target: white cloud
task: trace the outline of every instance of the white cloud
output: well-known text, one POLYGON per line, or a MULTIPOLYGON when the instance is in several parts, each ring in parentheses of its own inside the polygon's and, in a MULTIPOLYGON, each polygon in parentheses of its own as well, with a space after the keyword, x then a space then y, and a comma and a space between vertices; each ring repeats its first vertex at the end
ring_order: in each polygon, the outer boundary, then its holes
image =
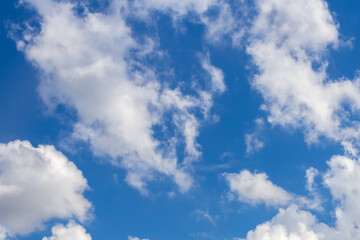
MULTIPOLYGON (((81 221, 89 219, 89 209, 92 205, 83 197, 83 193, 88 187, 87 182, 80 170, 61 153, 55 150, 54 146, 40 145, 36 148, 31 145, 28 141, 17 141, 19 140, 5 144, 0 144, 0 220, 0 224, 4 226, 10 235, 17 234, 21 235, 30 233, 35 230, 43 228, 46 221, 55 218, 65 219, 75 217, 81 221)), ((2 236, 4 231, 0 231, 2 236)))
POLYGON ((306 176, 307 182, 306 187, 309 192, 313 192, 314 190, 314 184, 315 178, 319 173, 320 172, 316 169, 312 167, 306 170, 306 176))
POLYGON ((253 132, 251 133, 245 134, 245 138, 246 152, 248 154, 250 154, 260 150, 265 146, 265 144, 261 137, 262 132, 265 124, 263 119, 261 118, 257 118, 255 121, 255 128, 253 132))
POLYGON ((255 230, 249 231, 246 237, 246 240, 306 240, 333 240, 342 239, 338 233, 333 229, 322 223, 319 223, 315 216, 310 213, 310 212, 299 210, 296 205, 292 205, 285 209, 280 209, 278 214, 270 221, 264 223, 257 226, 255 230))
POLYGON ((264 142, 259 139, 256 135, 252 133, 253 134, 247 134, 245 135, 246 153, 249 154, 257 151, 262 149, 264 146, 264 142))
MULTIPOLYGON (((247 170, 243 170, 239 173, 223 173, 226 179, 230 189, 230 199, 236 196, 238 201, 247 203, 253 205, 264 204, 267 206, 272 206, 276 207, 283 206, 287 206, 291 204, 296 204, 303 208, 315 210, 323 210, 321 198, 317 192, 313 185, 308 190, 311 198, 294 194, 287 191, 271 182, 266 174, 267 173, 252 173, 247 170)), ((309 182, 309 171, 307 171, 307 179, 309 182)))
POLYGON ((310 167, 310 168, 306 170, 306 176, 305 174, 306 180, 306 188, 312 198, 310 201, 310 199, 302 198, 303 204, 308 206, 308 208, 313 209, 323 210, 322 203, 322 199, 321 195, 318 191, 318 188, 315 182, 315 177, 319 175, 319 171, 316 169, 312 167, 310 167))
POLYGON ((212 217, 208 211, 200 210, 196 210, 195 213, 197 215, 197 219, 198 221, 202 220, 206 220, 210 222, 211 224, 215 225, 216 223, 216 222, 213 216, 212 217))
POLYGON ((272 123, 287 127, 303 127, 307 143, 317 142, 320 135, 336 141, 356 141, 359 137, 359 122, 349 117, 360 109, 360 89, 358 80, 351 81, 346 79, 330 80, 326 74, 326 61, 323 59, 328 46, 336 46, 339 41, 338 27, 333 19, 326 3, 322 0, 314 0, 310 1, 304 0, 295 1, 279 0, 257 0, 256 6, 258 13, 251 28, 247 51, 252 57, 259 70, 252 84, 264 96, 265 102, 263 108, 270 113, 268 120, 272 123), (315 68, 316 64, 321 67, 315 68))
MULTIPOLYGON (((271 123, 287 127, 303 128, 307 143, 317 142, 321 135, 339 142, 344 146, 346 153, 352 156, 356 156, 359 137, 359 122, 352 116, 360 110, 359 85, 359 80, 350 81, 346 79, 332 80, 327 77, 326 70, 325 52, 329 46, 336 46, 339 42, 338 26, 333 19, 326 3, 321 0, 306 1, 266 0, 257 0, 256 5, 258 14, 250 31, 250 37, 247 51, 252 57, 259 70, 252 84, 255 88, 261 92, 265 100, 263 108, 268 111, 270 115, 268 119, 271 123), (321 66, 315 69, 315 65, 321 66)), ((258 226, 255 231, 248 233, 247 240, 260 239, 343 239, 347 240, 359 238, 360 211, 356 203, 359 198, 358 193, 358 185, 360 173, 358 161, 344 156, 334 156, 328 163, 330 168, 323 178, 325 184, 329 189, 336 204, 335 214, 336 220, 336 226, 331 228, 317 222, 311 214, 303 211, 293 210, 282 210, 284 215, 293 215, 300 220, 278 222, 278 216, 271 221, 258 226), (300 215, 307 216, 303 221, 300 215)), ((314 203, 321 201, 313 181, 318 171, 310 168, 307 172, 307 188, 314 199, 314 203)))
POLYGON ((73 221, 70 221, 66 226, 59 224, 53 227, 52 230, 52 236, 50 237, 45 237, 41 240, 90 240, 92 239, 90 235, 91 234, 86 233, 86 231, 83 226, 77 224, 73 221))
POLYGON ((223 93, 226 89, 226 87, 224 81, 224 75, 222 71, 218 68, 210 64, 210 58, 209 53, 202 58, 202 67, 210 74, 211 78, 212 87, 212 91, 217 92, 223 93))
POLYGON ((148 239, 141 239, 137 237, 128 236, 128 240, 150 240, 148 239))
MULTIPOLYGON (((201 21, 205 24, 206 28, 206 38, 209 42, 214 43, 220 44, 223 39, 223 36, 227 34, 232 33, 237 27, 237 21, 235 19, 231 10, 231 6, 228 4, 224 2, 219 1, 218 5, 217 3, 219 14, 216 16, 201 16, 201 21)), ((238 39, 240 38, 238 34, 238 39)))
MULTIPOLYGON (((358 152, 359 140, 359 122, 355 115, 360 109, 360 85, 358 79, 350 80, 344 78, 336 80, 329 79, 326 73, 327 63, 325 59, 327 47, 339 45, 338 26, 334 20, 325 1, 321 0, 308 1, 304 0, 295 1, 279 0, 257 0, 255 4, 257 9, 257 15, 251 28, 247 51, 252 57, 259 70, 252 84, 264 96, 265 104, 261 107, 270 113, 268 120, 272 123, 285 127, 290 127, 303 129, 308 143, 317 142, 321 136, 340 142, 343 146, 346 154, 356 158, 358 152)), ((335 227, 330 227, 318 222, 311 213, 299 210, 294 205, 280 212, 273 220, 260 225, 253 231, 248 232, 247 240, 266 239, 302 240, 309 239, 342 239, 347 240, 360 238, 360 210, 357 203, 360 197, 358 184, 360 177, 359 162, 344 156, 334 156, 328 163, 329 169, 323 177, 324 182, 331 192, 335 206, 335 227)), ((312 168, 307 170, 307 189, 313 197, 314 205, 321 200, 316 190, 314 179, 318 171, 312 168)))
POLYGON ((216 5, 220 1, 216 0, 205 0, 201 1, 191 0, 176 1, 170 0, 135 0, 134 4, 135 8, 139 8, 143 11, 155 10, 159 10, 165 12, 170 11, 174 17, 182 16, 187 14, 191 12, 196 12, 197 14, 201 14, 205 12, 212 6, 216 5))
MULTIPOLYGON (((42 79, 39 88, 40 95, 47 105, 54 108, 61 103, 76 111, 77 121, 74 125, 73 138, 88 141, 95 155, 109 156, 113 163, 128 170, 126 182, 146 194, 146 182, 156 179, 158 173, 166 175, 174 180, 182 192, 187 191, 192 185, 193 180, 186 170, 193 159, 198 159, 201 155, 196 139, 198 135, 199 117, 202 113, 205 118, 212 104, 213 89, 196 89, 198 96, 186 96, 177 88, 170 89, 157 78, 156 72, 141 62, 145 54, 157 55, 156 45, 151 39, 143 46, 131 37, 131 29, 125 24, 126 13, 127 3, 115 1, 111 3, 107 13, 92 13, 87 10, 80 16, 72 9, 77 6, 66 1, 59 2, 52 0, 25 0, 35 7, 42 18, 40 33, 25 31, 26 37, 19 42, 28 59, 42 71, 42 79), (176 145, 184 139, 186 156, 183 162, 176 158, 176 145), (176 129, 174 134, 164 128, 154 131, 155 127, 173 123, 176 129), (163 118, 165 114, 172 117, 170 121, 163 118), (165 139, 158 139, 158 135, 165 136, 165 139)), ((198 1, 156 1, 136 1, 141 7, 162 10, 173 8, 183 15, 190 8, 200 12, 205 11, 211 2, 198 1)), ((213 66, 207 61, 204 66, 209 72, 214 87, 224 90, 221 71, 213 66)))
POLYGON ((228 173, 224 174, 225 177, 229 185, 231 192, 235 194, 239 201, 248 203, 254 205, 263 203, 269 206, 278 206, 285 205, 289 204, 292 199, 293 201, 293 196, 289 193, 280 187, 275 185, 270 181, 265 173, 252 173, 247 170, 244 170, 239 173, 228 173))
POLYGON ((360 208, 359 204, 360 194, 360 164, 358 160, 354 160, 344 156, 334 156, 328 163, 329 169, 324 176, 324 183, 329 188, 333 198, 338 204, 335 213, 337 219, 336 223, 338 228, 342 233, 343 239, 360 239, 360 208))
MULTIPOLYGON (((257 226, 255 230, 251 231, 247 234, 246 240, 274 239, 295 240, 339 240, 337 239, 347 240, 360 239, 360 231, 358 226, 360 225, 360 208, 358 203, 360 196, 360 164, 358 160, 354 160, 344 156, 335 156, 328 162, 329 168, 323 176, 324 185, 329 189, 335 206, 334 217, 335 225, 332 227, 318 221, 310 212, 301 210, 296 205, 292 205, 286 209, 280 209, 279 213, 271 220, 257 226)), ((311 194, 314 190, 313 184, 314 178, 319 172, 312 168, 307 171, 307 187, 311 194)))
POLYGON ((220 0, 204 0, 200 1, 196 0, 185 0, 181 1, 163 0, 136 0, 134 1, 129 1, 129 6, 132 6, 128 10, 131 14, 133 16, 140 18, 145 18, 147 22, 152 21, 151 17, 148 17, 155 11, 160 11, 169 15, 174 20, 174 24, 179 28, 178 22, 184 18, 195 14, 193 21, 197 21, 205 26, 205 39, 210 43, 220 44, 224 36, 230 35, 239 28, 239 24, 232 11, 232 9, 228 1, 220 0), (212 10, 212 13, 208 12, 212 10))

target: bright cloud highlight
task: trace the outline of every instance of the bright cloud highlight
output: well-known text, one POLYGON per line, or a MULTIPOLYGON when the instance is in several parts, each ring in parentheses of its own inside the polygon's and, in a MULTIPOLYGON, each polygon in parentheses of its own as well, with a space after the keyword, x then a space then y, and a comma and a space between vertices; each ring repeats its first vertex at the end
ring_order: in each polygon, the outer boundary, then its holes
POLYGON ((17 234, 24 235, 40 229, 44 229, 46 222, 52 219, 61 219, 76 218, 81 221, 89 220, 92 217, 89 211, 91 207, 91 203, 83 197, 83 192, 88 189, 87 181, 84 177, 79 169, 61 153, 56 150, 53 146, 45 145, 40 145, 36 148, 31 145, 29 141, 21 141, 17 140, 6 144, 0 144, 0 220, 0 224, 4 226, 10 235, 17 234))

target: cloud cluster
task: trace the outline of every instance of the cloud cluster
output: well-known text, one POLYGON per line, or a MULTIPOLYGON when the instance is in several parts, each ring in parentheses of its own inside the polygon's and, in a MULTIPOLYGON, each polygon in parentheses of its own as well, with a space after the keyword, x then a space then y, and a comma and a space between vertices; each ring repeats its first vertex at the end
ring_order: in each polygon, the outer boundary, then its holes
POLYGON ((45 222, 52 219, 61 219, 76 218, 82 222, 90 218, 89 211, 91 207, 91 203, 84 198, 83 193, 88 187, 87 182, 80 170, 61 153, 52 146, 39 145, 36 149, 27 141, 21 141, 17 140, 6 144, 0 144, 0 223, 2 226, 0 232, 0 237, 5 236, 5 231, 10 235, 18 234, 22 235, 27 234, 44 227, 45 222))
POLYGON ((268 119, 271 123, 286 127, 303 128, 307 143, 317 142, 321 136, 340 142, 356 142, 359 137, 359 121, 351 117, 360 110, 360 95, 359 81, 344 79, 333 80, 329 79, 326 73, 327 63, 325 59, 327 47, 339 45, 339 39, 338 26, 335 22, 328 8, 327 3, 322 0, 314 0, 310 1, 304 0, 297 1, 279 0, 257 0, 256 5, 257 15, 251 28, 247 51, 252 57, 258 69, 258 73, 252 83, 254 88, 260 91, 265 100, 263 107, 270 115, 268 119))
MULTIPOLYGON (((60 104, 76 113, 71 137, 88 142, 94 154, 110 158, 112 163, 127 170, 126 182, 146 194, 146 182, 156 179, 159 174, 167 176, 177 184, 181 192, 187 191, 194 183, 190 173, 191 162, 201 157, 200 147, 196 140, 202 120, 207 118, 215 95, 223 93, 226 89, 223 72, 211 64, 209 55, 203 55, 199 59, 206 80, 210 83, 208 88, 194 87, 192 95, 185 94, 179 85, 174 87, 162 81, 154 68, 145 61, 146 57, 160 55, 155 40, 148 37, 144 44, 137 40, 126 20, 132 13, 145 19, 156 10, 168 14, 175 20, 193 13, 200 22, 206 26, 206 39, 211 42, 219 42, 224 34, 233 33, 232 40, 237 41, 243 37, 243 32, 234 31, 237 25, 229 4, 219 0, 196 1, 192 0, 177 1, 155 0, 111 1, 106 12, 94 12, 71 1, 41 0, 23 0, 35 9, 41 19, 38 31, 29 27, 17 44, 27 57, 40 71, 42 76, 39 92, 44 103, 53 110, 60 104), (219 11, 216 17, 208 15, 207 11, 214 8, 219 11), (178 159, 178 147, 183 146, 184 159, 178 159)), ((356 156, 360 137, 360 123, 354 115, 360 111, 360 80, 339 79, 333 80, 326 75, 327 63, 325 59, 328 48, 340 46, 338 27, 324 0, 255 0, 256 14, 247 33, 247 52, 252 58, 258 72, 251 85, 263 95, 265 103, 261 108, 269 114, 268 121, 274 125, 303 129, 307 143, 317 142, 323 137, 339 142, 344 146, 347 155, 356 156)), ((28 142, 16 141, 0 145, 0 227, 0 239, 5 239, 7 234, 25 234, 43 227, 44 222, 53 218, 76 218, 82 221, 87 219, 90 203, 81 195, 88 186, 79 169, 51 146, 40 146, 36 149, 28 142)), ((230 189, 240 201, 255 205, 262 203, 268 206, 289 206, 281 211, 271 220, 259 225, 247 234, 246 240, 274 239, 299 240, 343 239, 348 240, 360 238, 360 209, 357 204, 359 197, 360 165, 359 160, 344 156, 334 156, 328 163, 329 168, 322 179, 336 203, 335 216, 335 226, 331 227, 318 221, 315 216, 299 207, 319 208, 319 200, 314 187, 314 178, 319 172, 311 168, 307 172, 307 188, 314 201, 290 193, 270 181, 265 173, 254 173, 244 170, 239 173, 225 173, 230 189)), ((83 227, 71 221, 67 226, 57 225, 52 229, 52 236, 42 238, 46 240, 78 239, 92 240, 83 227)), ((251 153, 264 146, 256 131, 246 136, 247 152, 251 153)), ((197 212, 212 222, 211 216, 205 212, 197 212)), ((141 240, 129 235, 128 240, 141 240)))
MULTIPOLYGON (((358 227, 360 224, 360 208, 358 203, 360 188, 358 183, 360 180, 360 162, 344 156, 334 156, 328 163, 329 168, 323 176, 323 181, 329 190, 334 201, 337 205, 335 209, 335 226, 330 226, 318 221, 314 215, 307 211, 299 210, 298 205, 291 205, 286 209, 280 209, 279 213, 271 220, 259 225, 247 234, 246 240, 270 239, 299 240, 334 240, 341 239, 345 240, 360 239, 360 232, 358 227)), ((307 175, 311 175, 315 172, 313 168, 307 175)))
MULTIPOLYGON (((301 1, 273 0, 257 0, 255 4, 257 12, 250 34, 247 50, 258 69, 258 73, 252 83, 253 87, 262 93, 265 101, 263 107, 269 114, 268 122, 285 127, 301 128, 304 132, 307 143, 318 142, 321 136, 339 142, 344 146, 347 156, 333 156, 328 163, 329 168, 322 178, 324 185, 329 189, 335 205, 335 226, 331 227, 319 222, 310 212, 299 210, 296 205, 292 205, 286 209, 280 209, 279 214, 269 221, 258 226, 247 234, 246 240, 269 239, 299 240, 342 239, 347 240, 360 238, 359 223, 359 208, 356 203, 359 198, 358 183, 360 179, 359 162, 357 155, 359 135, 359 121, 354 115, 358 113, 360 106, 360 89, 359 80, 350 80, 346 79, 330 80, 326 73, 326 51, 329 46, 337 47, 340 42, 339 38, 338 27, 329 10, 326 2, 322 0, 301 1)), ((306 187, 315 200, 319 199, 314 186, 314 177, 320 173, 315 169, 311 168, 306 172, 307 182, 306 187)))
POLYGON ((64 105, 76 112, 77 119, 73 126, 73 137, 88 142, 96 155, 111 157, 113 163, 128 170, 126 182, 146 194, 146 181, 155 179, 159 173, 171 177, 182 192, 187 191, 192 185, 193 180, 186 170, 192 160, 200 158, 201 154, 196 140, 200 124, 199 117, 205 118, 212 104, 213 94, 220 93, 225 90, 222 71, 211 65, 207 57, 201 58, 204 74, 204 79, 208 79, 212 87, 208 89, 195 88, 196 95, 184 95, 178 87, 170 88, 160 80, 154 69, 143 62, 144 56, 151 55, 156 56, 158 52, 151 39, 144 44, 137 41, 133 38, 131 29, 126 22, 128 11, 135 11, 135 6, 142 7, 144 11, 172 9, 181 15, 192 9, 200 13, 204 12, 210 5, 212 1, 135 1, 131 3, 111 1, 107 13, 92 12, 85 8, 82 14, 77 13, 78 4, 68 1, 40 0, 25 0, 41 15, 40 32, 25 31, 24 39, 18 41, 18 46, 42 73, 42 80, 39 87, 40 96, 49 107, 64 105), (185 142, 185 162, 177 158, 176 146, 181 141, 185 142), (175 133, 159 126, 170 125, 175 129, 175 133))
MULTIPOLYGON (((360 238, 360 232, 358 227, 360 224, 360 209, 358 205, 360 187, 358 183, 360 180, 360 161, 343 156, 333 156, 328 163, 329 168, 322 178, 324 184, 330 191, 332 198, 336 204, 334 215, 335 219, 335 226, 330 226, 320 222, 308 211, 300 210, 301 202, 296 204, 292 204, 285 209, 280 209, 278 214, 271 220, 259 225, 253 230, 247 233, 246 240, 274 239, 295 240, 326 240, 339 239, 348 240, 360 238)), ((230 181, 230 189, 239 195, 238 200, 254 204, 258 202, 271 203, 278 199, 277 192, 283 193, 283 189, 280 190, 266 179, 266 174, 261 179, 261 184, 245 179, 240 179, 240 175, 243 177, 252 173, 243 172, 248 174, 234 174, 231 176, 237 176, 237 180, 233 177, 229 179, 236 188, 231 186, 230 181), (273 196, 270 198, 264 199, 264 196, 273 196), (266 194, 271 190, 273 194, 266 194), (258 194, 254 194, 255 190, 258 194)), ((313 183, 314 177, 319 172, 312 167, 307 173, 308 184, 307 187, 311 194, 314 192, 313 183)), ((290 200, 284 203, 291 203, 290 200)), ((254 179, 253 175, 250 179, 254 179)))

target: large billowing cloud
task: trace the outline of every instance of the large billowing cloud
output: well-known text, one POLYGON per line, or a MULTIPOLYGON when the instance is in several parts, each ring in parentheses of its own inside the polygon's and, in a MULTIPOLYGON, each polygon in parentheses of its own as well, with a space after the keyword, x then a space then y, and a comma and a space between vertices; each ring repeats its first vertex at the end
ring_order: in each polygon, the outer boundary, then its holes
MULTIPOLYGON (((211 88, 195 88, 196 95, 184 95, 178 87, 170 88, 160 80, 153 68, 142 62, 146 56, 157 56, 159 52, 153 39, 148 38, 142 45, 133 38, 131 30, 126 23, 127 12, 131 10, 126 2, 112 1, 106 13, 92 12, 86 9, 81 15, 76 12, 77 5, 68 1, 40 0, 25 0, 41 15, 40 32, 25 31, 23 40, 18 41, 18 47, 24 51, 28 59, 41 70, 43 76, 38 90, 44 102, 51 107, 63 104, 77 113, 77 119, 73 126, 73 137, 88 141, 95 155, 108 156, 113 163, 128 170, 126 180, 129 184, 146 194, 146 180, 153 180, 159 173, 171 177, 179 187, 180 191, 186 191, 192 186, 193 180, 187 170, 191 161, 198 159, 201 155, 196 139, 199 133, 199 118, 206 119, 212 103, 213 94, 220 93, 225 90, 222 72, 210 64, 207 56, 198 58, 203 66, 204 78, 210 82, 211 88), (178 160, 176 149, 183 142, 184 144, 185 160, 178 160)), ((146 1, 138 5, 147 10, 146 6, 159 10, 172 8, 177 9, 178 14, 184 14, 191 8, 202 13, 212 4, 195 1, 176 1, 169 5, 169 1, 146 1)))
POLYGON ((322 0, 303 0, 297 1, 279 0, 257 0, 256 5, 257 15, 250 30, 249 44, 247 49, 258 69, 258 73, 252 83, 255 89, 261 92, 265 100, 263 107, 270 115, 268 119, 271 123, 287 127, 303 128, 308 143, 316 142, 321 135, 333 140, 345 143, 357 141, 359 137, 359 122, 349 117, 360 109, 360 95, 359 81, 344 79, 335 80, 329 79, 326 73, 326 67, 327 63, 324 57, 329 46, 339 46, 339 39, 338 26, 333 19, 326 2, 322 0))
POLYGON ((70 221, 66 226, 59 224, 53 227, 52 230, 52 236, 50 237, 45 237, 41 240, 90 240, 92 239, 90 235, 91 234, 86 233, 86 230, 80 225, 79 225, 72 221, 70 221))
MULTIPOLYGON (((46 221, 56 218, 59 219, 76 218, 83 222, 90 218, 89 211, 91 204, 84 198, 83 193, 88 187, 86 179, 83 176, 81 171, 61 153, 52 146, 39 145, 36 149, 27 141, 17 141, 19 140, 5 144, 0 144, 0 223, 10 235, 17 234, 23 235, 34 231, 43 228, 46 221)), ((0 230, 0 236, 6 231, 0 230)))

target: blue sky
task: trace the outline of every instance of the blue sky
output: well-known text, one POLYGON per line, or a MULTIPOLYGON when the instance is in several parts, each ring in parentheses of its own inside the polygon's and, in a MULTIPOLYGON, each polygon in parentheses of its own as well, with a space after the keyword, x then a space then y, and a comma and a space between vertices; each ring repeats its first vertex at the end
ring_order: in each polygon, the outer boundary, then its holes
POLYGON ((359 159, 360 131, 359 26, 358 12, 360 5, 357 1, 291 0, 208 0, 204 1, 138 0, 12 0, 0 2, 0 112, 0 240, 20 239, 67 240, 115 239, 140 240, 214 239, 241 240, 279 240, 360 239, 360 185, 360 163, 359 159))

